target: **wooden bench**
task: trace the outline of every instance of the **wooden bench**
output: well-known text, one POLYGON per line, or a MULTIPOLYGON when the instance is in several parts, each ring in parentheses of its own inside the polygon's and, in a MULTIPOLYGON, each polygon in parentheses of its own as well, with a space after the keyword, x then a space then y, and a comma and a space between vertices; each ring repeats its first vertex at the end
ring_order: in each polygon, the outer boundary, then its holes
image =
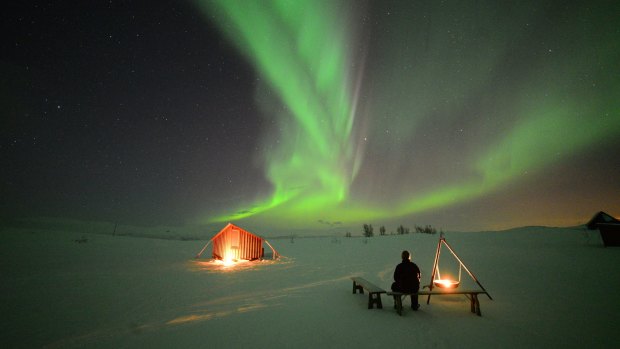
POLYGON ((363 278, 359 277, 351 277, 353 284, 353 295, 358 291, 362 294, 364 293, 364 289, 368 292, 369 296, 368 305, 368 309, 372 309, 376 303, 378 309, 382 309, 381 293, 386 293, 386 291, 377 286, 363 278))
MULTIPOLYGON (((478 298, 478 294, 485 294, 490 297, 486 291, 482 290, 467 290, 447 289, 440 291, 426 291, 422 290, 417 292, 417 296, 424 295, 429 295, 429 300, 426 302, 430 301, 430 296, 433 295, 465 295, 470 301, 470 309, 472 313, 475 313, 479 316, 481 316, 480 304, 478 298)), ((410 296, 416 294, 413 293, 387 292, 387 295, 394 297, 395 307, 399 315, 402 315, 403 306, 402 301, 403 296, 410 296)))

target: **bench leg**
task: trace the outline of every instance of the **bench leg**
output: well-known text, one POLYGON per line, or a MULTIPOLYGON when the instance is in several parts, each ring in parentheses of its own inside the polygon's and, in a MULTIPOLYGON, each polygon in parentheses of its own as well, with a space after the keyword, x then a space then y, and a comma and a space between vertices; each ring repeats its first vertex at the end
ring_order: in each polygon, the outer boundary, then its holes
POLYGON ((357 285, 355 281, 353 281, 353 292, 351 293, 356 294, 356 290, 359 290, 359 293, 363 294, 364 293, 363 288, 361 285, 357 285))
POLYGON ((470 310, 472 313, 476 313, 479 316, 481 316, 480 304, 479 302, 478 295, 476 294, 471 294, 466 297, 470 299, 470 310))
POLYGON ((399 316, 402 315, 403 306, 402 305, 402 296, 400 295, 396 296, 395 294, 394 297, 394 305, 397 312, 399 316))
POLYGON ((368 305, 368 309, 373 309, 374 304, 376 304, 378 309, 382 309, 382 304, 381 297, 380 293, 373 293, 369 292, 369 298, 368 305))
POLYGON ((473 300, 475 304, 475 311, 478 316, 481 316, 480 303, 477 294, 473 294, 472 297, 473 300))

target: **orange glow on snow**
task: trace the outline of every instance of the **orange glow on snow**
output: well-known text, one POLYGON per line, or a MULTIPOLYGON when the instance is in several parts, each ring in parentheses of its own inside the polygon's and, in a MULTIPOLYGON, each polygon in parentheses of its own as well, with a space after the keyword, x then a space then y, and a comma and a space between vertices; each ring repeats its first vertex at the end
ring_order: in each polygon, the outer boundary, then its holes
POLYGON ((225 269, 234 269, 237 267, 251 261, 243 260, 238 260, 233 258, 229 256, 226 256, 226 257, 220 260, 215 260, 214 262, 218 265, 219 265, 225 269))

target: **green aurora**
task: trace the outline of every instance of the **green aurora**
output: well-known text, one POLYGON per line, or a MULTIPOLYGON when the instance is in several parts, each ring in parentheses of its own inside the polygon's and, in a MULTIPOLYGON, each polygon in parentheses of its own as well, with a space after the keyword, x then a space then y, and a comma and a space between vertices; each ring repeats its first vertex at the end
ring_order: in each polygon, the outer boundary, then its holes
POLYGON ((545 23, 544 10, 534 16, 530 10, 512 11, 492 2, 460 9, 438 4, 397 3, 388 14, 394 19, 368 29, 364 25, 368 18, 359 2, 313 1, 220 1, 197 1, 207 20, 213 21, 253 66, 261 80, 255 99, 272 126, 263 130, 262 147, 256 156, 273 188, 268 196, 215 215, 211 212, 200 220, 214 222, 248 219, 306 226, 317 221, 352 222, 402 217, 477 199, 517 181, 526 181, 578 153, 593 150, 620 135, 620 83, 605 68, 620 60, 616 29, 591 33, 592 23, 605 16, 605 9, 583 11, 581 30, 559 13, 542 39, 523 54, 518 47, 538 35, 534 23, 545 23), (443 157, 444 164, 435 167, 428 165, 438 161, 423 152, 428 143, 434 143, 435 157, 443 157), (373 175, 361 174, 373 165, 383 169, 373 175), (487 29, 503 22, 503 30, 487 29), (517 56, 523 62, 512 63, 511 56, 517 56), (597 36, 595 46, 589 42, 593 34, 597 36), (381 185, 391 181, 399 182, 396 186, 381 185), (368 159, 375 155, 382 165, 368 159), (498 72, 515 71, 500 77, 498 72), (467 120, 465 131, 460 127, 467 120))

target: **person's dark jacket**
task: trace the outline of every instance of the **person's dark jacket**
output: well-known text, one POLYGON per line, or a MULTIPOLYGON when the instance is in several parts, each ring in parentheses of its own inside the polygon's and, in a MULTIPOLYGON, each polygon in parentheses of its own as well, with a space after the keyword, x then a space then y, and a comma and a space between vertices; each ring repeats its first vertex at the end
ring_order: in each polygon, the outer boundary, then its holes
POLYGON ((419 282, 420 274, 420 270, 417 265, 409 260, 404 260, 399 264, 397 265, 394 274, 394 279, 393 290, 398 292, 409 293, 416 292, 419 290, 420 280, 419 282))

